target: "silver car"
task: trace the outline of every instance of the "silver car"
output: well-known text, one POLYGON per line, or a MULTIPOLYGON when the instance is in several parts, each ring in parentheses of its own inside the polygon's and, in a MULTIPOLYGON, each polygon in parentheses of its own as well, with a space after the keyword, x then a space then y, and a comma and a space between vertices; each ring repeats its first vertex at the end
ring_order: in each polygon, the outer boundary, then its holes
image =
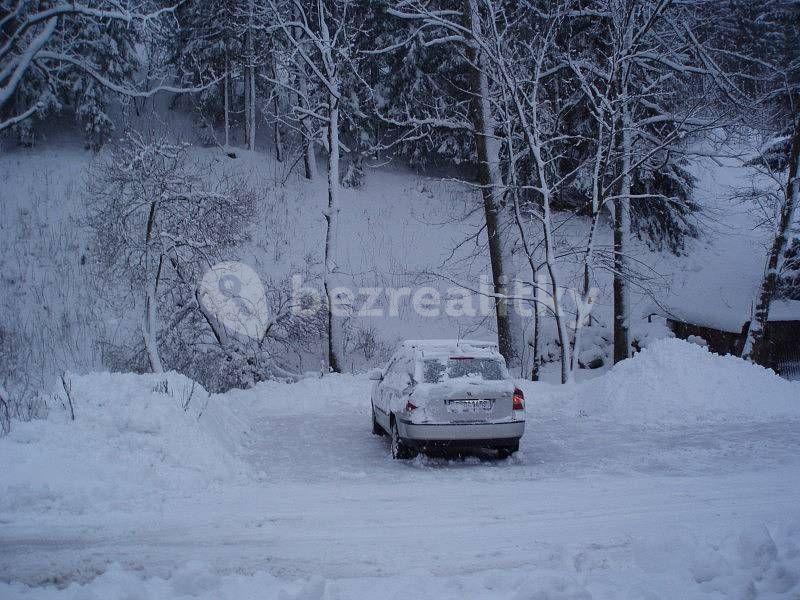
POLYGON ((371 398, 373 434, 390 435, 392 456, 399 459, 412 458, 417 452, 447 448, 461 449, 494 448, 502 458, 517 452, 525 426, 524 396, 509 377, 505 362, 494 343, 468 340, 421 340, 403 342, 385 368, 372 370, 369 376, 374 382, 371 398))

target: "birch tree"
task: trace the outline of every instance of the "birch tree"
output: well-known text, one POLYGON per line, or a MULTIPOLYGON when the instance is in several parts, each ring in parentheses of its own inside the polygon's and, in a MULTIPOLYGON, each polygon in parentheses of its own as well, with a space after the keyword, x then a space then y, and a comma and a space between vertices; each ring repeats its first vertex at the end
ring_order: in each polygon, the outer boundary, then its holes
POLYGON ((791 147, 787 162, 788 170, 784 197, 780 207, 775 233, 768 256, 764 275, 760 284, 753 316, 748 327, 742 352, 742 357, 761 364, 767 364, 768 354, 767 341, 765 335, 766 324, 769 320, 770 307, 777 287, 781 266, 789 247, 791 236, 790 232, 796 221, 797 215, 797 208, 800 203, 800 121, 795 117, 796 123, 791 140, 791 147))
MULTIPOLYGON (((774 233, 767 258, 764 272, 754 303, 753 314, 748 326, 743 346, 742 357, 761 364, 768 364, 769 352, 766 328, 769 318, 771 304, 776 295, 781 270, 791 246, 793 229, 797 224, 800 201, 800 47, 797 42, 800 37, 800 4, 787 0, 763 6, 754 6, 743 3, 735 3, 733 14, 740 17, 743 13, 754 18, 760 26, 757 36, 742 31, 738 24, 722 32, 740 41, 742 48, 730 49, 724 45, 730 38, 724 38, 720 44, 722 51, 740 66, 749 67, 748 73, 760 84, 755 89, 756 103, 763 118, 756 120, 756 127, 765 133, 765 141, 750 164, 783 183, 783 190, 779 197, 774 233)), ((753 111, 744 116, 748 125, 753 126, 753 111)))

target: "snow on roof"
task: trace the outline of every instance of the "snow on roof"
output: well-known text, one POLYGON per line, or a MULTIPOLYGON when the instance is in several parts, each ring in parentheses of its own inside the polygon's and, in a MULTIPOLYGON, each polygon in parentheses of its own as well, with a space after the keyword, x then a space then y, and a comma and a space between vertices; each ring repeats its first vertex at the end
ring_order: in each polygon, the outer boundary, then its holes
POLYGON ((773 300, 770 307, 769 321, 800 321, 800 301, 796 300, 773 300))

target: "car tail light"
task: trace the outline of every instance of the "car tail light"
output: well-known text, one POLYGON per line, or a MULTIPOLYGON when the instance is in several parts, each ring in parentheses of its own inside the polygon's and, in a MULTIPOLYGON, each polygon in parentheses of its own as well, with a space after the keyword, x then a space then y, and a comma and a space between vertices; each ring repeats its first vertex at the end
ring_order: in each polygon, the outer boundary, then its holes
POLYGON ((515 388, 513 395, 513 410, 524 410, 524 394, 519 388, 515 388))
POLYGON ((411 412, 415 410, 416 410, 417 406, 412 403, 413 402, 407 401, 405 408, 406 412, 411 412))

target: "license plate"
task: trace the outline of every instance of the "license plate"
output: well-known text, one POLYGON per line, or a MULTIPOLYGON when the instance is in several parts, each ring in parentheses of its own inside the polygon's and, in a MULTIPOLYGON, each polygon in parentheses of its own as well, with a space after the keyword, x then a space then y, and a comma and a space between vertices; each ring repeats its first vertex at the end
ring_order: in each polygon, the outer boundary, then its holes
POLYGON ((449 412, 459 414, 481 413, 491 411, 493 404, 493 400, 489 399, 479 399, 475 400, 469 399, 459 399, 457 400, 448 400, 447 404, 449 412))

